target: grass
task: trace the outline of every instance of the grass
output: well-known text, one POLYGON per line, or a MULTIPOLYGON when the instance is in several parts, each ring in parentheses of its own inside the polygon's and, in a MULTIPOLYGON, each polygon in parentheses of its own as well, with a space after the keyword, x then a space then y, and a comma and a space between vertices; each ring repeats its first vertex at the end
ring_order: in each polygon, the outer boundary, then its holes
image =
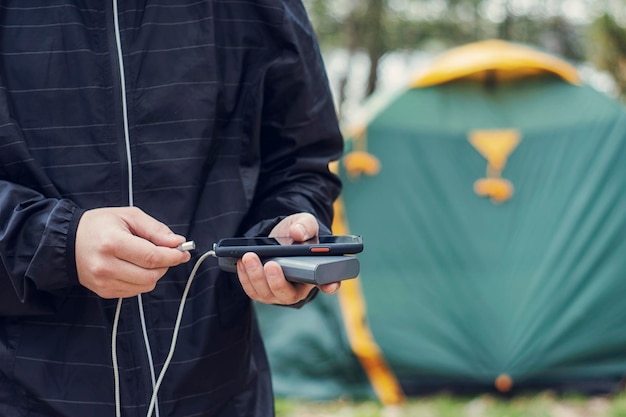
POLYGON ((548 391, 530 395, 519 396, 508 399, 485 395, 474 397, 459 397, 443 395, 409 399, 406 403, 399 406, 385 407, 374 401, 355 402, 342 400, 327 402, 306 402, 287 399, 276 399, 277 417, 626 417, 626 392, 609 397, 588 397, 573 395, 558 396, 548 391))

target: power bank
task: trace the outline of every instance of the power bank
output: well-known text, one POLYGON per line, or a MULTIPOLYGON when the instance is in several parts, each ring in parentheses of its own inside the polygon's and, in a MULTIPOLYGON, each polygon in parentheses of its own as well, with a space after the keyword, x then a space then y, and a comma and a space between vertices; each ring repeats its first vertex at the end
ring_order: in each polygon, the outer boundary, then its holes
MULTIPOLYGON (((295 256, 291 257, 275 257, 262 260, 264 263, 271 260, 277 262, 282 268, 286 279, 291 282, 299 282, 317 285, 340 281, 357 277, 360 271, 360 264, 357 256, 295 256)), ((238 258, 219 257, 218 262, 221 269, 228 272, 236 272, 236 263, 238 258)))

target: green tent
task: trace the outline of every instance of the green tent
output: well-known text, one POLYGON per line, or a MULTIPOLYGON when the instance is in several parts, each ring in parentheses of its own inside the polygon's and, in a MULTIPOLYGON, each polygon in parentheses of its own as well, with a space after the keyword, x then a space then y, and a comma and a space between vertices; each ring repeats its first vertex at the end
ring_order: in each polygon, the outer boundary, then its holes
POLYGON ((363 234, 365 245, 359 278, 345 282, 338 296, 319 296, 313 303, 298 311, 274 306, 257 306, 279 396, 319 399, 377 396, 386 404, 433 390, 510 391, 541 388, 604 392, 616 389, 626 372, 626 113, 618 102, 580 82, 573 67, 549 55, 515 44, 490 40, 452 50, 435 62, 415 83, 380 107, 351 135, 346 156, 337 169, 345 182, 334 231, 363 234))

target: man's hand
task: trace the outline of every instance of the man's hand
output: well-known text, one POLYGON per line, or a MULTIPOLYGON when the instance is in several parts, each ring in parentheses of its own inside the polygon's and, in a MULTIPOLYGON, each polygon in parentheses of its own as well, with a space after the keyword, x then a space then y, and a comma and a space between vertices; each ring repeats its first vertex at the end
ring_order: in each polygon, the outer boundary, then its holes
POLYGON ((157 282, 166 272, 168 268, 189 261, 191 255, 175 248, 185 241, 184 237, 174 234, 167 226, 144 213, 141 209, 130 207, 121 208, 102 208, 86 211, 81 218, 78 226, 76 238, 76 266, 80 283, 103 298, 115 298, 130 297, 153 290, 157 282))
MULTIPOLYGON (((278 263, 272 261, 262 264, 258 256, 254 253, 246 253, 237 263, 237 272, 243 288, 250 298, 263 303, 288 305, 297 303, 306 297, 315 285, 300 283, 291 283, 285 279, 282 269, 278 263)), ((308 213, 298 213, 284 219, 274 227, 269 236, 290 236, 294 241, 301 242, 317 236, 320 227, 315 217, 308 213)), ((340 289, 340 282, 318 285, 320 290, 331 295, 340 289)))

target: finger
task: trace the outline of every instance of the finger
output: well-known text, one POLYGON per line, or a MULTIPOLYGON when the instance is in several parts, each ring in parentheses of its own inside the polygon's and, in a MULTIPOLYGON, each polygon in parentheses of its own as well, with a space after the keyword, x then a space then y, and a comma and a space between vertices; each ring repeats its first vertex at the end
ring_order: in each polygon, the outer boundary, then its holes
POLYGON ((174 248, 159 246, 143 238, 132 235, 127 235, 124 239, 120 239, 115 246, 113 250, 114 256, 144 269, 155 269, 172 267, 188 261, 191 256, 189 252, 179 250, 174 248))
POLYGON ((324 284, 318 286, 319 289, 323 292, 327 294, 334 294, 339 290, 341 286, 341 282, 336 282, 332 283, 324 284))
POLYGON ((293 304, 305 298, 313 286, 309 284, 295 284, 290 282, 285 279, 282 269, 278 263, 273 261, 265 263, 264 268, 267 284, 277 304, 282 304, 286 305, 293 304))
POLYGON ((91 262, 88 267, 88 273, 91 279, 84 285, 101 296, 113 294, 117 292, 124 293, 130 293, 136 294, 152 291, 158 281, 166 272, 168 268, 152 269, 148 270, 122 260, 112 260, 100 258, 91 262))
POLYGON ((270 261, 263 265, 256 254, 247 252, 237 264, 238 273, 240 281, 244 290, 249 297, 257 301, 269 304, 282 304, 286 305, 293 304, 305 298, 308 294, 313 286, 308 284, 294 284, 287 281, 284 276, 282 269, 278 263, 270 261))
POLYGON ((257 255, 253 253, 246 253, 237 263, 237 271, 239 279, 243 289, 250 298, 256 300, 260 300, 267 297, 269 290, 268 288, 263 289, 263 284, 252 280, 252 276, 258 275, 263 269, 260 261, 257 255), (256 287, 259 286, 262 293, 266 295, 262 296, 256 287))
POLYGON ((118 281, 114 283, 111 283, 108 288, 88 288, 102 298, 109 299, 125 298, 134 297, 140 294, 146 293, 152 291, 154 287, 148 289, 144 286, 137 285, 130 283, 122 281, 118 281))
POLYGON ((269 281, 274 281, 273 286, 280 288, 282 285, 291 286, 291 284, 285 280, 282 270, 278 264, 274 262, 268 262, 265 267, 261 262, 256 254, 252 253, 246 253, 238 263, 238 271, 240 275, 240 281, 246 292, 251 298, 262 303, 273 304, 282 304, 286 297, 277 297, 274 293, 269 281), (268 269, 265 268, 269 268, 269 276, 267 273, 268 269))
POLYGON ((143 212, 140 208, 132 207, 125 211, 123 217, 127 224, 132 234, 139 236, 153 243, 158 246, 163 246, 173 248, 186 241, 185 237, 176 234, 166 225, 143 212))

